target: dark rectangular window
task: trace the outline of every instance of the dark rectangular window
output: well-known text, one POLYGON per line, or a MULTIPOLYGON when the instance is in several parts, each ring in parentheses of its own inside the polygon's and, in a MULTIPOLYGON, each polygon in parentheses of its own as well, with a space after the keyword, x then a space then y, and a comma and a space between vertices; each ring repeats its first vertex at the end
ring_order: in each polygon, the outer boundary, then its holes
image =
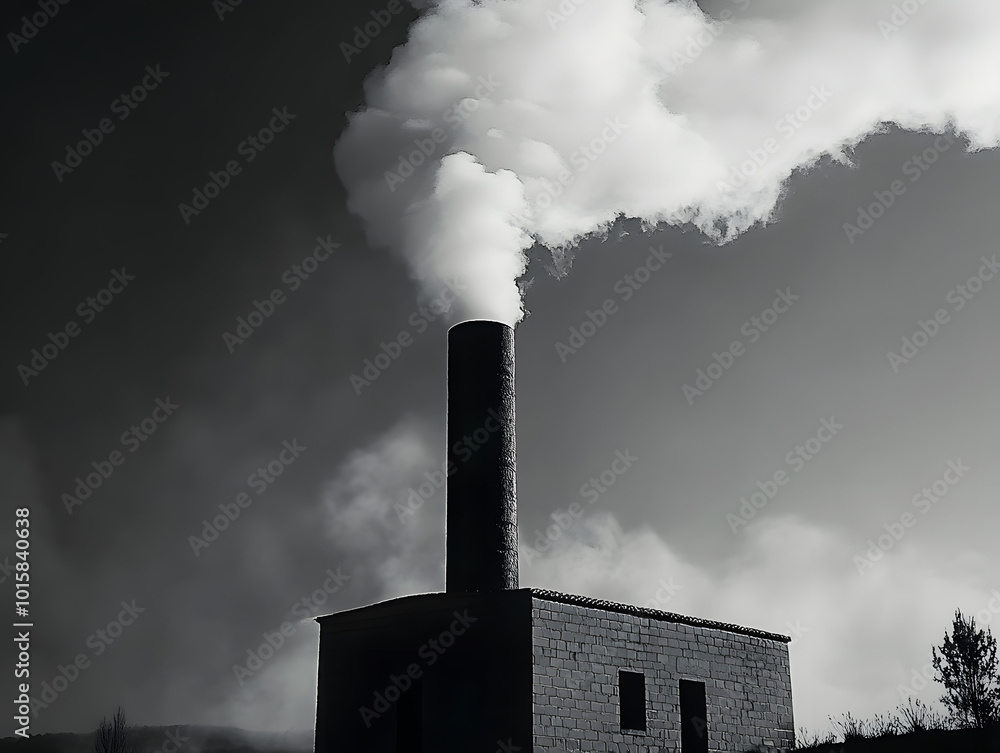
POLYGON ((402 692, 397 703, 397 753, 421 753, 423 731, 422 726, 423 704, 423 690, 421 680, 418 678, 413 680, 412 686, 402 692))
POLYGON ((631 730, 646 731, 646 702, 644 673, 620 670, 619 675, 620 725, 623 730, 631 730))
POLYGON ((685 680, 680 680, 681 734, 681 753, 708 753, 708 744, 706 706, 706 687, 704 682, 685 680))

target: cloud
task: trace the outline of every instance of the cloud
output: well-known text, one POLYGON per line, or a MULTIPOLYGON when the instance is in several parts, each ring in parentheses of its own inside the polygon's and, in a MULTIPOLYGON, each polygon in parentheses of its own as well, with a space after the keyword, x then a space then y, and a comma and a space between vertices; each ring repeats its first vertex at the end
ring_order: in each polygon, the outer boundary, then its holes
MULTIPOLYGON (((612 513, 595 511, 551 538, 550 547, 530 553, 522 531, 520 584, 645 606, 778 632, 794 638, 790 647, 796 724, 817 731, 828 728, 828 718, 849 711, 863 718, 895 709, 902 685, 927 702, 937 702, 940 687, 927 680, 930 647, 940 642, 956 608, 979 616, 980 625, 1000 622, 1000 599, 989 601, 1000 584, 989 580, 989 560, 973 551, 957 559, 915 539, 903 540, 861 576, 852 558, 866 543, 796 516, 774 515, 746 526, 729 559, 703 566, 687 560, 647 524, 624 530, 612 513), (926 679, 914 686, 915 675, 926 679)), ((371 596, 372 602, 414 593, 443 590, 444 489, 439 487, 413 515, 399 515, 411 493, 435 475, 439 435, 428 425, 409 416, 342 462, 325 488, 322 505, 327 536, 344 561, 352 563, 352 588, 371 596)), ((301 623, 296 634, 252 680, 211 712, 209 719, 255 729, 278 729, 309 726, 314 705, 317 631, 312 623, 301 623)))
POLYGON ((376 601, 406 594, 440 589, 443 582, 443 571, 440 564, 444 551, 444 490, 442 486, 431 500, 415 512, 405 504, 411 490, 426 480, 423 474, 441 469, 431 448, 432 434, 427 426, 412 418, 405 418, 368 446, 349 455, 324 491, 327 536, 344 559, 353 563, 357 573, 355 586, 364 585, 366 592, 378 595, 376 601))
POLYGON ((840 534, 794 516, 775 516, 749 526, 731 558, 710 568, 688 563, 647 525, 624 531, 611 513, 593 513, 552 541, 551 547, 521 569, 521 585, 563 591, 759 628, 792 636, 790 651, 796 725, 815 731, 828 729, 828 718, 850 711, 862 719, 892 710, 909 695, 935 704, 943 688, 929 680, 930 646, 940 644, 956 608, 980 617, 979 624, 1000 623, 1000 599, 990 600, 999 584, 984 577, 989 563, 985 556, 974 552, 956 563, 948 553, 912 543, 890 553, 865 575, 859 575, 850 558, 859 545, 840 534))
POLYGON ((988 73, 1000 67, 1000 8, 991 0, 954 0, 948 3, 824 0, 805 3, 747 0, 718 3, 718 19, 706 15, 692 0, 546 0, 440 0, 412 26, 407 44, 395 50, 390 64, 366 81, 367 107, 353 114, 334 151, 338 170, 349 191, 349 208, 365 220, 372 244, 393 247, 406 258, 430 297, 444 294, 446 280, 459 279, 468 289, 451 313, 453 319, 482 317, 514 322, 523 316, 516 278, 525 271, 525 253, 536 240, 552 250, 556 269, 565 270, 570 248, 587 235, 604 233, 617 217, 639 218, 647 224, 692 225, 715 241, 727 241, 755 224, 772 220, 790 176, 826 158, 849 164, 852 147, 892 123, 909 130, 957 131, 972 149, 995 147, 1000 141, 1000 82, 988 73))
MULTIPOLYGON (((414 417, 405 417, 369 444, 347 455, 324 486, 320 501, 317 533, 324 533, 330 549, 336 553, 349 580, 350 594, 365 594, 360 606, 404 595, 441 589, 443 548, 443 493, 425 503, 433 512, 423 509, 401 518, 396 506, 406 501, 409 488, 420 484, 434 467, 434 435, 429 426, 414 417)), ((319 627, 311 618, 301 619, 302 610, 293 610, 295 593, 287 593, 289 609, 282 617, 294 632, 282 639, 278 621, 267 631, 280 648, 257 650, 267 639, 262 635, 247 649, 265 657, 259 669, 246 654, 239 658, 254 672, 209 711, 206 718, 209 723, 232 724, 246 729, 265 731, 310 728, 314 722, 319 627)), ((298 596, 309 598, 313 585, 319 586, 325 575, 321 575, 298 596)), ((313 616, 338 609, 309 609, 313 616)))

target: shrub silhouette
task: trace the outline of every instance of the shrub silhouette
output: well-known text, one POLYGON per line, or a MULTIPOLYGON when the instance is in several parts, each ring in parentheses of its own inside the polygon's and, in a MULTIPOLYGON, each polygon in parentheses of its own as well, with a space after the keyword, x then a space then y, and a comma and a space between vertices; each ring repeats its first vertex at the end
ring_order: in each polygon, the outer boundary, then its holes
POLYGON ((841 720, 835 720, 831 717, 828 717, 834 727, 841 735, 845 743, 857 740, 865 739, 870 736, 868 732, 868 727, 864 721, 854 718, 850 712, 846 712, 841 720))
POLYGON ((917 699, 910 698, 906 707, 901 704, 897 707, 897 721, 901 733, 923 732, 929 730, 946 730, 950 728, 948 721, 943 715, 927 706, 924 702, 917 699))
POLYGON ((939 699, 951 712, 958 726, 968 728, 983 728, 1000 720, 1000 679, 997 667, 996 640, 989 630, 976 629, 975 618, 966 618, 956 609, 951 636, 946 632, 942 646, 932 648, 932 664, 936 672, 935 681, 943 683, 947 692, 939 699))
MULTIPOLYGON (((956 609, 951 634, 946 632, 942 646, 932 648, 932 665, 936 672, 935 681, 945 685, 945 695, 940 699, 948 711, 946 715, 932 709, 920 700, 910 698, 907 705, 898 705, 895 714, 877 715, 869 722, 857 719, 847 712, 838 720, 828 717, 847 750, 867 740, 908 736, 895 741, 887 740, 886 751, 896 751, 899 744, 906 744, 910 751, 938 749, 932 746, 947 744, 941 735, 967 735, 954 738, 955 745, 964 745, 970 750, 1000 750, 1000 672, 997 655, 997 642, 989 630, 977 629, 974 618, 967 618, 956 609), (967 736, 984 733, 978 737, 967 736)), ((797 736, 797 750, 817 748, 832 751, 831 745, 836 745, 836 734, 810 735, 801 727, 797 736)))
POLYGON ((111 722, 103 718, 96 733, 95 746, 95 753, 134 753, 130 740, 130 727, 127 725, 123 709, 119 707, 111 722))
POLYGON ((796 735, 796 749, 809 748, 814 748, 826 744, 831 744, 837 741, 836 737, 833 732, 828 732, 824 734, 814 733, 809 732, 804 726, 801 725, 796 735))

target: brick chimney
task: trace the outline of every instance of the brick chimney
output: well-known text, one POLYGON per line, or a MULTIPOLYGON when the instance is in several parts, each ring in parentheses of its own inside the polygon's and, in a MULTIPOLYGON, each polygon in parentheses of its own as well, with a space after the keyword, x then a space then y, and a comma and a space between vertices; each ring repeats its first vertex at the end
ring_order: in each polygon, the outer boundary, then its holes
POLYGON ((470 592, 484 593, 518 589, 518 568, 516 500, 514 329, 496 321, 477 320, 456 324, 448 331, 447 376, 448 380, 447 453, 449 474, 447 483, 446 590, 450 593, 470 592))

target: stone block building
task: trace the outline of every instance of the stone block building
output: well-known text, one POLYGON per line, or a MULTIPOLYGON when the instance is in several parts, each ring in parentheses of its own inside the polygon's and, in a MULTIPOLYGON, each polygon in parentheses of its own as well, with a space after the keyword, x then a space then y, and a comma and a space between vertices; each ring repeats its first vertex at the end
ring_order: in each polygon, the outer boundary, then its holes
POLYGON ((449 331, 448 517, 446 592, 407 596, 318 618, 320 632, 315 753, 542 753, 548 751, 618 753, 740 753, 751 750, 788 750, 794 743, 788 637, 750 628, 546 590, 518 587, 513 424, 513 331, 502 323, 477 321, 457 325, 449 331), (469 455, 465 438, 471 437, 477 450, 469 455))

